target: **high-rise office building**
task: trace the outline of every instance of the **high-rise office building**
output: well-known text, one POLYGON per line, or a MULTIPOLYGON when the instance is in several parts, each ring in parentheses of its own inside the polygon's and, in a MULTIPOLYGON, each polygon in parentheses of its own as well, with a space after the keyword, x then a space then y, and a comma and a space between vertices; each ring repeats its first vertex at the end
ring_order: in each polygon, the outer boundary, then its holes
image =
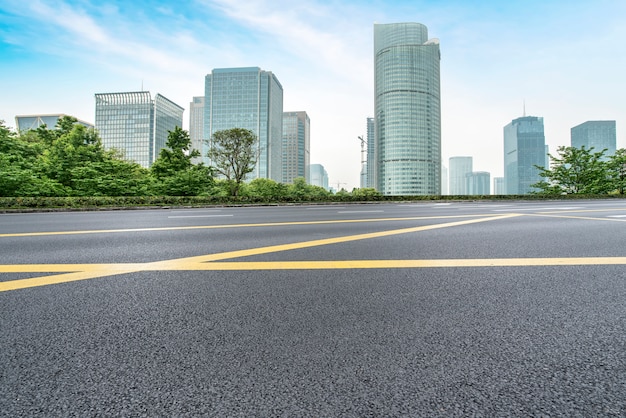
POLYGON ((467 195, 490 195, 490 172, 479 171, 477 172, 471 172, 467 174, 465 178, 466 182, 466 187, 467 195))
POLYGON ((571 128, 571 147, 580 148, 583 146, 587 149, 594 148, 593 152, 599 152, 606 149, 604 156, 606 159, 615 154, 616 148, 616 123, 613 119, 609 121, 588 121, 571 128))
POLYGON ((367 120, 366 153, 366 172, 365 187, 370 188, 376 188, 376 171, 375 148, 375 118, 371 117, 368 117, 367 120))
POLYGON ((201 154, 201 157, 194 158, 193 163, 196 164, 203 161, 203 156, 206 156, 208 152, 208 148, 204 141, 204 116, 205 100, 203 96, 195 96, 190 103, 189 114, 189 133, 192 149, 198 150, 201 154))
POLYGON ((205 139, 209 144, 213 134, 218 131, 235 128, 243 128, 251 131, 258 137, 257 148, 257 161, 253 172, 249 175, 248 179, 261 178, 268 178, 281 183, 283 174, 282 168, 283 90, 282 86, 274 74, 268 71, 264 71, 257 67, 248 67, 244 68, 231 68, 215 69, 205 77, 205 95, 204 134, 205 139))
POLYGON ((467 188, 466 175, 473 173, 473 157, 468 156, 449 157, 449 191, 450 195, 465 195, 470 194, 467 188))
POLYGON ((147 168, 157 159, 161 149, 165 147, 169 133, 177 127, 182 127, 182 121, 184 109, 158 93, 153 100, 150 92, 141 92, 101 93, 95 95, 96 105, 96 119, 95 128, 99 133, 104 147, 108 149, 115 148, 122 151, 126 159, 136 162, 142 166, 147 168))
POLYGON ((527 194, 535 189, 530 186, 542 180, 536 167, 546 167, 546 150, 543 117, 524 116, 514 120, 504 127, 504 177, 506 194, 527 194))
POLYGON ((375 126, 376 189, 384 195, 440 195, 441 187, 440 59, 439 43, 437 39, 429 40, 426 26, 418 23, 374 24, 375 126))
POLYGON ((506 194, 504 184, 504 177, 494 177, 493 180, 493 187, 494 195, 502 195, 506 194))
MULTIPOLYGON (((34 115, 21 115, 15 116, 15 120, 17 132, 22 132, 30 130, 34 130, 44 125, 50 130, 56 129, 56 125, 60 118, 70 115, 62 114, 36 114, 34 115)), ((77 119, 77 123, 89 128, 94 128, 94 124, 77 119)))
POLYGON ((319 164, 310 164, 310 184, 313 185, 322 187, 327 190, 329 190, 329 179, 328 174, 326 170, 323 165, 319 164))
POLYGON ((310 147, 310 119, 306 112, 302 111, 296 112, 283 112, 283 136, 282 143, 283 147, 282 154, 282 182, 287 184, 293 183, 294 178, 302 177, 309 183, 310 147))

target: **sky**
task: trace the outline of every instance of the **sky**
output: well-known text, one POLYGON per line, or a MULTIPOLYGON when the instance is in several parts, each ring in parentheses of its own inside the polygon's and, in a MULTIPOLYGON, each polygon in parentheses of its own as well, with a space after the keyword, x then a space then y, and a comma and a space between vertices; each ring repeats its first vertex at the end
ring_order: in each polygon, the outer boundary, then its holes
POLYGON ((161 94, 185 108, 183 127, 188 129, 191 98, 204 95, 204 76, 216 68, 257 67, 274 73, 284 88, 284 111, 306 111, 311 119, 311 163, 324 164, 332 187, 358 188, 362 147, 358 136, 366 136, 366 118, 374 116, 373 23, 420 22, 428 27, 429 37, 440 39, 441 63, 442 157, 444 167, 452 156, 472 156, 474 171, 489 171, 492 177, 503 176, 503 127, 522 115, 543 117, 547 144, 554 155, 558 146, 570 146, 570 128, 589 120, 616 120, 618 148, 626 148, 626 1, 622 0, 471 0, 190 0, 181 2, 152 0, 117 1, 95 0, 0 0, 0 120, 15 128, 15 115, 65 113, 89 122, 95 122, 95 94, 143 90, 161 94))

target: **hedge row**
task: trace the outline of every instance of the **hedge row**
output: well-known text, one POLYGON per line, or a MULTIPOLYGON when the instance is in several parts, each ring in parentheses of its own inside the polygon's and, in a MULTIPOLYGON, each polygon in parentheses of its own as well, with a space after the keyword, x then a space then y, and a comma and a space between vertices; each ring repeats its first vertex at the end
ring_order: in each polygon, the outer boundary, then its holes
POLYGON ((435 195, 421 196, 356 196, 349 194, 337 194, 329 196, 317 197, 313 196, 293 197, 282 196, 277 198, 260 196, 225 197, 215 196, 157 196, 99 197, 0 197, 0 210, 41 209, 102 209, 144 207, 192 207, 238 205, 312 203, 384 202, 437 201, 507 200, 534 200, 624 198, 624 195, 566 195, 556 196, 534 195, 462 196, 435 195))

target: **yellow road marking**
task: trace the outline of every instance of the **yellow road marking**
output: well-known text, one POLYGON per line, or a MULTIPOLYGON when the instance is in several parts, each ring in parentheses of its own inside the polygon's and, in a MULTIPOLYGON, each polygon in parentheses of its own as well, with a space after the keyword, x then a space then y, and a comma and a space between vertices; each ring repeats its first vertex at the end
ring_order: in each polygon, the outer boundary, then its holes
POLYGON ((515 267, 548 266, 597 265, 626 265, 626 257, 587 257, 583 258, 514 258, 492 259, 442 259, 420 260, 348 260, 326 261, 300 261, 248 262, 217 262, 193 264, 176 268, 176 270, 208 271, 261 270, 311 270, 334 269, 390 269, 413 268, 448 268, 471 267, 515 267))
POLYGON ((539 214, 548 214, 571 213, 584 213, 603 212, 622 211, 626 211, 626 208, 607 208, 605 209, 574 209, 570 210, 564 209, 563 210, 557 209, 553 209, 548 211, 536 212, 539 214))
POLYGON ((0 234, 0 238, 19 237, 53 236, 64 235, 98 234, 111 233, 150 232, 187 230, 210 229, 246 228, 255 227, 271 227, 284 226, 307 225, 335 224, 348 223, 363 223, 380 222, 403 221, 466 218, 490 217, 494 214, 475 214, 473 215, 459 215, 439 216, 417 217, 391 218, 348 219, 344 220, 312 221, 279 222, 269 223, 238 224, 216 225, 185 226, 171 227, 145 228, 117 229, 91 230, 63 231, 50 231, 23 233, 8 233, 0 234))
POLYGON ((508 214, 506 215, 499 215, 486 218, 473 219, 440 224, 427 225, 400 229, 338 237, 278 245, 226 252, 222 253, 183 258, 158 262, 167 265, 183 265, 187 263, 199 263, 257 255, 310 247, 342 243, 359 240, 369 239, 408 233, 444 228, 497 220, 520 216, 519 214, 508 214))
POLYGON ((569 219, 586 220, 603 221, 622 222, 626 222, 626 219, 613 218, 599 217, 590 217, 570 215, 564 215, 553 213, 549 213, 545 212, 547 213, 526 214, 528 216, 542 217, 557 218, 569 219))
MULTIPOLYGON (((486 259, 447 259, 425 260, 352 260, 251 262, 218 262, 223 260, 348 242, 458 226, 505 219, 525 215, 517 214, 501 215, 436 224, 308 241, 277 245, 198 256, 144 263, 94 264, 43 264, 21 265, 0 265, 0 273, 63 273, 47 276, 0 282, 0 292, 109 276, 144 271, 197 271, 254 270, 287 270, 302 269, 306 270, 327 269, 370 269, 458 267, 560 266, 571 265, 626 265, 626 257, 520 258, 486 259)), ((267 224, 249 224, 254 226, 267 224)))

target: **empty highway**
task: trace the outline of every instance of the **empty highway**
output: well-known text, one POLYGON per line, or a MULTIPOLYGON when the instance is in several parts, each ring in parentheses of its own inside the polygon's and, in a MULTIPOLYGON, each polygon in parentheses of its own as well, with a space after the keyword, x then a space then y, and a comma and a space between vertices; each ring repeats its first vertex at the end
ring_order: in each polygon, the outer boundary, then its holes
POLYGON ((626 200, 431 202, 383 204, 284 206, 0 214, 0 416, 463 416, 626 416, 626 200))

